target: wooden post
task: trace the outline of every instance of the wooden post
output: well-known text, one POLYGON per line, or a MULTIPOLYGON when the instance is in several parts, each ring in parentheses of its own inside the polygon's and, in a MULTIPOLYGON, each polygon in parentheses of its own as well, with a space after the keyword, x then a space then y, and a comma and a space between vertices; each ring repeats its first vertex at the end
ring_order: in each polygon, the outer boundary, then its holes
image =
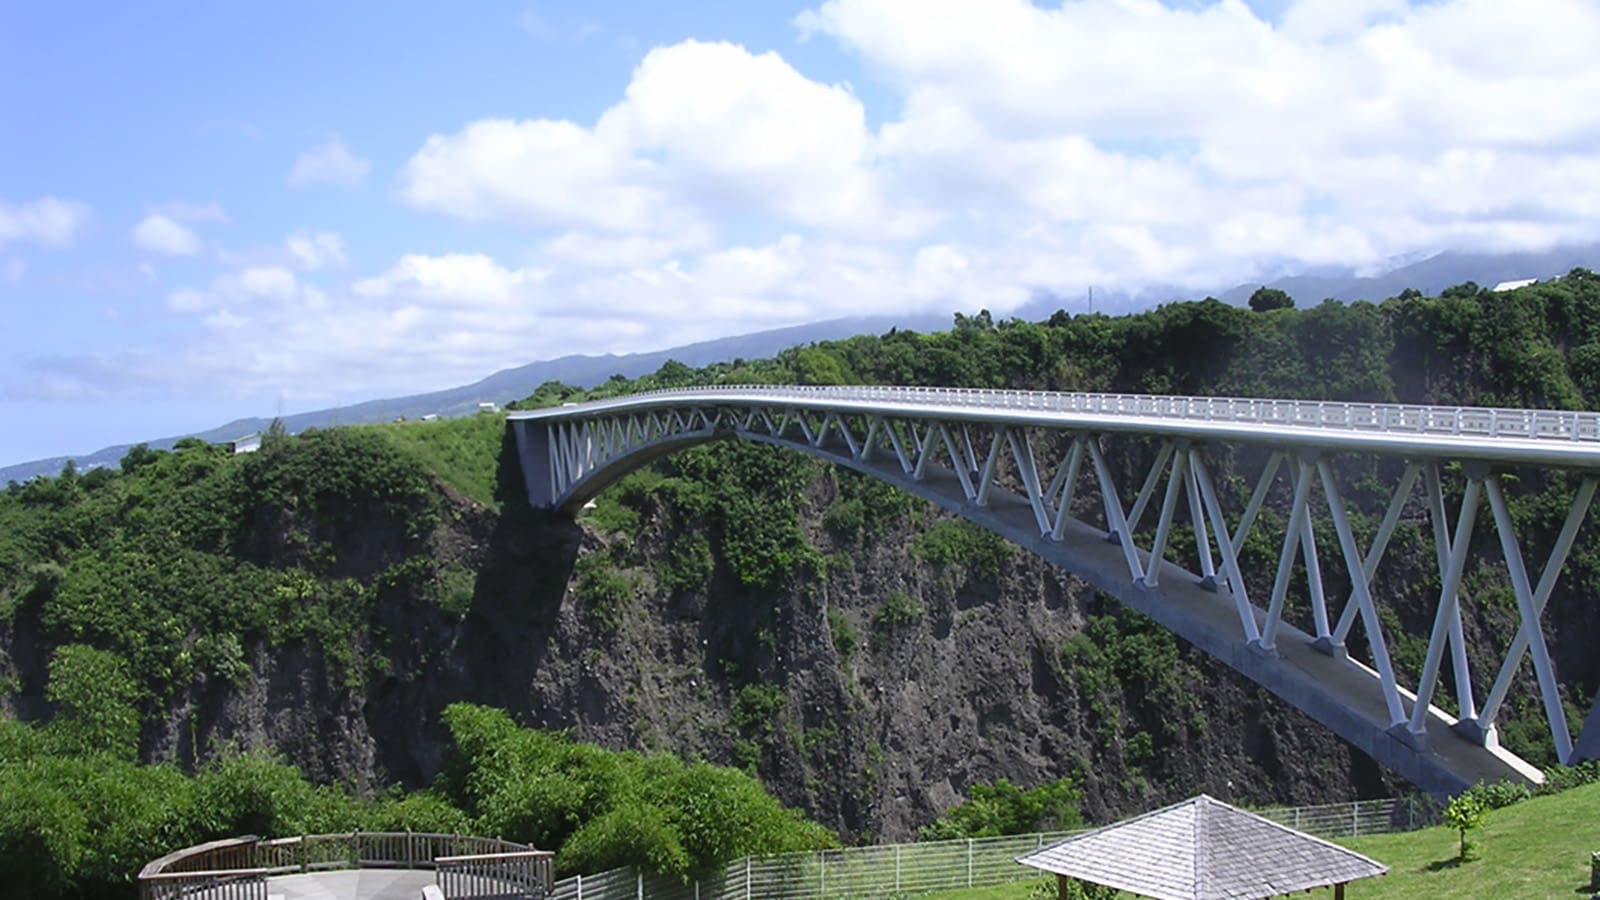
POLYGON ((1058 900, 1069 900, 1069 890, 1066 876, 1057 874, 1058 890, 1058 900))

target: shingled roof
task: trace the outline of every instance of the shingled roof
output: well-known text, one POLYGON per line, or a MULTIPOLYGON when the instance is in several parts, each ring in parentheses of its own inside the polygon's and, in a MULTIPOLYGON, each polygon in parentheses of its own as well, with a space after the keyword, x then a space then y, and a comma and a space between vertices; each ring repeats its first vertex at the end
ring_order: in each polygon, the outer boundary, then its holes
POLYGON ((1189 800, 1068 839, 1022 856, 1016 861, 1045 871, 1163 900, 1253 900, 1357 880, 1387 872, 1387 867, 1367 857, 1203 795, 1189 800))

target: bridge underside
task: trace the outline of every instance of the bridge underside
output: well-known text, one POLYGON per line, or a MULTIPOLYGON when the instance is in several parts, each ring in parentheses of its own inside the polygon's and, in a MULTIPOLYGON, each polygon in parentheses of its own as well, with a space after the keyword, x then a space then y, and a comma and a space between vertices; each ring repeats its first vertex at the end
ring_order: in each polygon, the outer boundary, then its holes
MULTIPOLYGON (((1003 488, 992 488, 985 507, 967 501, 959 478, 951 469, 928 467, 921 482, 908 479, 893 461, 865 462, 852 458, 841 440, 834 446, 812 448, 815 455, 890 482, 998 534, 1082 579, 1086 583, 1145 615, 1262 686, 1428 793, 1438 796, 1454 795, 1480 780, 1529 782, 1533 770, 1508 752, 1472 744, 1453 730, 1457 720, 1434 707, 1427 718, 1428 750, 1421 751, 1391 729, 1376 671, 1315 648, 1313 637, 1287 623, 1281 623, 1275 652, 1266 653, 1241 641, 1234 601, 1224 592, 1205 588, 1202 578, 1167 561, 1154 589, 1129 580, 1122 550, 1102 528, 1068 517, 1059 542, 1041 536, 1029 501, 1003 488)), ((761 435, 746 435, 747 439, 793 448, 790 443, 761 435)), ((1265 611, 1254 610, 1258 625, 1264 625, 1265 611)))
MULTIPOLYGON (((1126 515, 1095 435, 1077 435, 1046 489, 1028 435, 1020 429, 995 428, 986 442, 935 421, 887 423, 884 418, 769 410, 680 408, 643 426, 631 416, 560 425, 512 420, 534 506, 574 510, 625 473, 684 446, 732 437, 798 450, 886 481, 982 526, 1033 552, 1152 619, 1262 686, 1417 786, 1439 797, 1453 795, 1479 781, 1538 782, 1538 770, 1497 745, 1493 720, 1525 652, 1532 648, 1549 709, 1555 691, 1542 635, 1520 630, 1483 712, 1473 698, 1455 594, 1486 474, 1471 480, 1453 542, 1446 526, 1437 466, 1409 465, 1374 545, 1363 558, 1358 552, 1330 470, 1311 457, 1275 454, 1236 530, 1227 523, 1200 455, 1181 441, 1167 444, 1126 515), (1426 700, 1421 703, 1395 679, 1370 593, 1370 580, 1406 499, 1419 480, 1427 482, 1444 591, 1421 684, 1426 700), (1245 598, 1236 556, 1281 463, 1286 461, 1294 498, 1272 603, 1264 610, 1245 598), (1353 586, 1342 617, 1328 616, 1307 505, 1310 488, 1320 470, 1342 543, 1353 586), (1318 635, 1310 634, 1282 619, 1288 573, 1299 557, 1309 571, 1318 635), (1199 545, 1200 575, 1166 560, 1167 537, 1186 488, 1199 545), (1081 467, 1100 486, 1107 524, 1097 526, 1068 514, 1081 467), (1475 716, 1462 723, 1429 702, 1447 656, 1455 658, 1460 708, 1475 716), (1367 633, 1376 669, 1348 658, 1343 641, 1359 617, 1367 633), (1140 550, 1130 538, 1147 507, 1160 510, 1153 546, 1140 550), (1157 489, 1166 474, 1165 498, 1157 489)), ((1595 488, 1587 479, 1557 550, 1534 591, 1517 551, 1513 575, 1525 622, 1536 622, 1595 488)), ((1558 699, 1551 721, 1564 760, 1600 750, 1600 724, 1587 726, 1574 749, 1558 699)), ((1487 488, 1498 519, 1505 519, 1498 480, 1487 488)))

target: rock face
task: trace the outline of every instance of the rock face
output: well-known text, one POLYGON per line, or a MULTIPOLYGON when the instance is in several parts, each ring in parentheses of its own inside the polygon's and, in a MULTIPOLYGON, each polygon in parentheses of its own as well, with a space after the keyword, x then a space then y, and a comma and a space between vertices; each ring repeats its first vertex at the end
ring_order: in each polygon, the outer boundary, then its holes
MULTIPOLYGON (((672 592, 658 586, 655 574, 685 536, 672 511, 651 505, 629 536, 558 517, 497 515, 458 498, 427 553, 477 574, 470 606, 460 615, 406 587, 384 591, 346 666, 312 643, 251 648, 251 674, 236 684, 204 682, 168 711, 164 727, 146 731, 145 756, 191 763, 231 746, 274 746, 316 779, 374 786, 395 781, 414 787, 426 785, 441 768, 447 747, 438 712, 453 701, 503 706, 528 725, 570 729, 582 740, 753 766, 780 798, 854 840, 907 838, 961 798, 971 784, 1005 778, 1025 787, 1070 775, 1082 786, 1085 817, 1094 822, 1202 791, 1238 802, 1319 802, 1398 790, 1375 765, 1312 722, 1159 629, 1117 615, 1116 606, 1066 574, 1019 550, 989 567, 929 562, 910 549, 934 516, 924 510, 872 536, 832 534, 819 523, 832 498, 833 476, 823 470, 807 492, 801 523, 825 562, 797 570, 777 587, 756 589, 736 583, 719 557, 704 588, 672 592), (576 587, 578 559, 599 554, 618 561, 628 593, 602 621, 576 587)), ((342 564, 375 572, 383 566, 360 555, 397 553, 355 536, 346 547, 337 535, 342 564)))

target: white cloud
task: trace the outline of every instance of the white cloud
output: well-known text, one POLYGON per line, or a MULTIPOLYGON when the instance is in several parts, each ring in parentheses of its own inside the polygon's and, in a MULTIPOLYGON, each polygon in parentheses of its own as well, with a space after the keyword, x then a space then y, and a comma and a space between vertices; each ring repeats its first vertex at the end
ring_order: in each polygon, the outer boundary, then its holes
POLYGON ((453 134, 431 136, 401 172, 401 196, 413 206, 476 221, 494 220, 548 227, 659 234, 702 228, 733 215, 764 214, 805 225, 882 230, 904 226, 880 200, 871 174, 872 144, 861 103, 846 87, 809 81, 775 53, 754 54, 733 44, 690 41, 652 50, 637 67, 623 99, 606 111, 591 128, 567 120, 480 120, 453 134))
POLYGON ((571 122, 547 120, 481 120, 454 135, 432 135, 402 171, 401 196, 411 205, 473 221, 496 220, 527 224, 589 227, 615 231, 661 231, 682 225, 683 215, 670 209, 665 191, 653 184, 656 166, 646 160, 630 158, 625 149, 571 122))
POLYGON ((157 213, 146 216, 132 230, 133 239, 140 248, 151 252, 176 256, 192 256, 201 250, 201 241, 195 232, 166 215, 157 213))
POLYGON ((257 310, 282 309, 297 305, 314 309, 321 308, 326 302, 325 295, 316 287, 301 284, 294 272, 279 266, 250 266, 239 271, 215 277, 207 289, 181 288, 168 295, 168 307, 175 312, 191 313, 230 307, 257 310))
MULTIPOLYGON (((348 278, 343 240, 330 232, 296 231, 281 244, 226 258, 230 273, 169 295, 168 306, 198 331, 172 366, 227 386, 390 393, 460 383, 498 368, 574 352, 627 352, 844 315, 989 309, 1003 316, 1040 291, 1080 297, 1087 286, 1133 290, 1161 284, 1208 290, 1312 265, 1374 266, 1390 257, 1447 248, 1528 250, 1600 238, 1600 70, 1591 60, 1600 39, 1600 6, 1560 0, 1436 0, 1293 0, 1270 22, 1238 0, 1168 5, 1151 0, 826 0, 797 18, 801 32, 857 55, 873 91, 818 80, 779 55, 690 40, 644 54, 623 91, 587 118, 484 118, 427 138, 401 170, 396 189, 404 204, 459 219, 512 226, 523 254, 414 253, 348 278)), ((369 168, 335 140, 344 175, 309 166, 298 180, 359 183, 369 168)))
POLYGON ((356 282, 352 289, 358 295, 380 299, 401 294, 451 305, 503 305, 512 301, 523 287, 543 281, 546 273, 524 269, 508 270, 483 254, 450 254, 442 256, 407 254, 383 274, 356 282))
POLYGON ((76 201, 65 201, 52 196, 46 196, 34 201, 18 204, 0 201, 0 245, 13 241, 25 241, 48 246, 65 246, 73 243, 88 223, 92 212, 87 205, 76 201))
POLYGON ((306 270, 313 271, 329 267, 342 268, 349 264, 342 237, 336 233, 299 230, 286 237, 285 245, 298 266, 306 270))
POLYGON ((352 153, 341 138, 335 137, 323 144, 299 156, 294 163, 287 178, 288 184, 293 187, 320 185, 348 188, 356 187, 363 183, 370 170, 370 162, 352 153))

